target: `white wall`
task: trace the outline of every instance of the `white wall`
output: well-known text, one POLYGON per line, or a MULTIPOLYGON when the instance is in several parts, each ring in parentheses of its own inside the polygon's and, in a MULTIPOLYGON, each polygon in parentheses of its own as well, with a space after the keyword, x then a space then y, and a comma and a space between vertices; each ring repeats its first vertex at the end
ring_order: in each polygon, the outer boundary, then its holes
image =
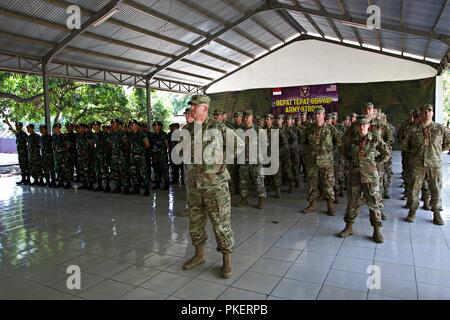
POLYGON ((427 65, 384 55, 342 46, 335 44, 313 40, 297 41, 271 54, 214 84, 208 89, 207 93, 234 91, 257 88, 286 87, 291 86, 336 83, 356 83, 409 80, 436 76, 436 70, 427 65))
POLYGON ((437 76, 436 79, 435 103, 435 121, 437 122, 445 125, 444 120, 444 107, 443 102, 444 104, 443 90, 444 86, 443 85, 443 76, 437 76))

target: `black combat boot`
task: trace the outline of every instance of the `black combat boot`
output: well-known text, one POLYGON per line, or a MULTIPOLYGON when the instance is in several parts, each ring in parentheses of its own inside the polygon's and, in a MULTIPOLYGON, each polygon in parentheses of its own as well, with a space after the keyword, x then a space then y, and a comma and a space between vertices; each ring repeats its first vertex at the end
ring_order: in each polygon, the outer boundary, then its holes
POLYGON ((140 195, 140 187, 136 185, 132 188, 134 189, 131 191, 131 195, 140 195))
POLYGON ((68 181, 64 187, 64 189, 70 189, 72 187, 70 182, 68 181))
POLYGON ((149 196, 150 192, 149 191, 149 186, 145 186, 144 189, 144 196, 149 196))
POLYGON ((80 190, 84 190, 88 188, 88 187, 87 183, 83 182, 83 184, 79 187, 76 189, 80 190))
POLYGON ((111 192, 111 188, 109 183, 107 183, 104 189, 104 192, 107 193, 111 192))
POLYGON ((93 190, 96 192, 104 191, 102 183, 98 183, 97 187, 93 190))
POLYGON ((20 185, 25 184, 26 180, 25 176, 22 175, 22 179, 20 181, 16 182, 16 185, 20 185))
POLYGON ((62 180, 59 180, 58 184, 55 186, 58 188, 63 188, 64 186, 64 184, 62 180))
POLYGON ((130 195, 130 192, 129 187, 125 187, 123 191, 123 194, 126 195, 130 195))

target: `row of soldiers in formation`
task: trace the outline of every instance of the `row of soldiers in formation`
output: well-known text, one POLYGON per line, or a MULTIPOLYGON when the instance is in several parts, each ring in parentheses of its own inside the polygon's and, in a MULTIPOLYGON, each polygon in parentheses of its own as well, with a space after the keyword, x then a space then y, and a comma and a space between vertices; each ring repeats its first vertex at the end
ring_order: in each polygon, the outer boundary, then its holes
MULTIPOLYGON (((33 123, 27 125, 27 134, 23 130, 23 123, 16 122, 16 141, 22 180, 16 184, 29 184, 33 185, 71 188, 71 182, 76 181, 82 183, 80 189, 129 194, 140 194, 143 187, 145 195, 149 195, 150 181, 152 169, 154 174, 155 182, 153 189, 159 189, 164 182, 163 189, 169 189, 169 172, 168 153, 173 145, 170 138, 171 133, 167 134, 162 130, 163 124, 159 121, 153 122, 153 132, 149 131, 146 125, 133 120, 126 126, 120 119, 113 119, 110 126, 94 121, 92 125, 80 124, 76 126, 72 124, 66 125, 67 133, 61 133, 61 124, 57 123, 53 125, 53 134, 50 135, 45 124, 39 127, 41 135, 36 134, 33 123), (113 191, 111 183, 115 184, 113 191)), ((180 172, 180 166, 172 164, 173 183, 178 183, 180 172)), ((179 128, 179 124, 171 124, 171 132, 179 128)))

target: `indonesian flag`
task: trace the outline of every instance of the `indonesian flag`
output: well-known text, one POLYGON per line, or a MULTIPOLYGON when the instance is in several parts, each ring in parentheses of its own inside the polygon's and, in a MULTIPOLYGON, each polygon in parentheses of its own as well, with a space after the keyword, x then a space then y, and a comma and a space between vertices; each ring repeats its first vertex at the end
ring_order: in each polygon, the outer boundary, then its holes
POLYGON ((272 89, 272 92, 273 96, 278 95, 282 95, 282 92, 281 88, 275 88, 277 89, 272 89))
POLYGON ((335 84, 328 86, 326 89, 327 92, 333 91, 337 91, 337 87, 336 84, 335 84))

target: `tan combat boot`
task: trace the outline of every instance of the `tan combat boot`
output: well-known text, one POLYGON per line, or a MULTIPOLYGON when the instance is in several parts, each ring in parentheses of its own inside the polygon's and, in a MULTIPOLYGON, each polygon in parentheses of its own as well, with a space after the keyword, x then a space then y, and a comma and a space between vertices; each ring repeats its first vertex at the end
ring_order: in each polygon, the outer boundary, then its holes
POLYGON ((416 214, 416 210, 412 209, 410 209, 407 218, 406 216, 406 221, 411 223, 414 222, 416 214))
POLYGON ((292 181, 291 182, 290 180, 289 185, 288 193, 294 193, 294 185, 292 181))
POLYGON ((353 235, 352 223, 346 223, 346 225, 344 229, 338 234, 340 238, 345 238, 351 235, 353 235))
POLYGON ((264 207, 265 197, 259 197, 258 200, 258 209, 263 209, 264 207))
POLYGON ((275 198, 280 199, 281 199, 281 193, 280 188, 276 188, 275 193, 275 198))
POLYGON ((247 201, 247 197, 241 197, 241 199, 239 203, 239 207, 246 207, 248 203, 247 201))
POLYGON ((228 252, 224 252, 223 255, 223 265, 221 269, 221 276, 222 278, 227 279, 231 276, 233 271, 232 269, 231 258, 231 254, 228 252))
POLYGON ((441 216, 439 211, 437 211, 433 213, 433 223, 437 225, 444 225, 444 222, 441 216))
POLYGON ((381 232, 381 227, 377 225, 375 227, 374 225, 373 239, 376 243, 383 243, 384 240, 382 235, 381 232))
POLYGON ((336 211, 333 200, 329 199, 327 201, 327 214, 331 216, 335 216, 336 215, 336 211))
POLYGON ((316 211, 317 207, 317 205, 315 201, 313 201, 309 203, 308 207, 307 207, 301 212, 306 213, 310 213, 316 211))
POLYGON ((424 199, 424 203, 422 208, 425 210, 430 211, 431 209, 430 202, 430 198, 429 196, 425 196, 424 199))
POLYGON ((184 263, 183 268, 184 270, 188 270, 200 265, 204 263, 205 262, 204 245, 197 245, 199 246, 195 246, 195 252, 194 257, 184 263))

